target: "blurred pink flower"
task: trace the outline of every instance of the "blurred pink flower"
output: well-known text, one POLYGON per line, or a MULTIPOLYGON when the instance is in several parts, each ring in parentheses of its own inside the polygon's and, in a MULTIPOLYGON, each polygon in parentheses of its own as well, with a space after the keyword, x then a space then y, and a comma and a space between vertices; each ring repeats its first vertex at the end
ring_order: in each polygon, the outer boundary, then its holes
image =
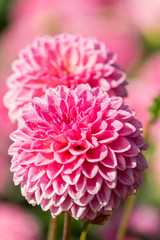
POLYGON ((142 183, 142 173, 147 167, 146 161, 141 151, 146 149, 146 142, 140 134, 142 131, 142 126, 140 122, 134 118, 134 112, 129 110, 127 106, 122 104, 122 98, 118 97, 109 98, 107 93, 98 88, 91 89, 88 85, 80 85, 73 90, 65 86, 59 86, 54 89, 48 89, 44 99, 34 98, 29 108, 24 111, 20 120, 20 128, 11 134, 11 138, 14 142, 9 149, 9 154, 14 157, 12 159, 11 171, 14 172, 14 182, 16 185, 21 184, 22 195, 33 205, 40 204, 44 211, 49 209, 53 217, 67 211, 75 218, 83 221, 94 220, 95 218, 110 214, 113 210, 119 206, 121 199, 126 200, 128 195, 132 194, 142 183))
POLYGON ((37 220, 33 215, 21 207, 15 204, 1 202, 0 205, 0 239, 7 240, 40 240, 42 235, 42 233, 39 222, 37 220))
POLYGON ((127 85, 128 96, 125 100, 125 103, 130 106, 130 108, 135 110, 136 114, 136 116, 142 123, 145 131, 147 124, 150 119, 150 114, 148 110, 149 106, 151 105, 152 101, 155 96, 155 92, 153 88, 145 82, 145 79, 141 78, 139 76, 135 79, 131 79, 129 82, 128 87, 127 85))
POLYGON ((144 36, 152 45, 160 47, 159 37, 160 35, 160 29, 159 25, 160 19, 160 1, 158 0, 154 0, 153 4, 152 1, 148 0, 120 0, 116 2, 115 1, 115 6, 113 6, 120 10, 119 11, 124 13, 125 11, 124 17, 133 24, 133 26, 137 28, 144 36))
POLYGON ((69 29, 68 31, 73 33, 79 31, 77 32, 81 32, 87 36, 96 36, 99 40, 103 41, 110 50, 116 52, 118 57, 117 56, 117 61, 124 69, 129 70, 134 66, 134 64, 138 62, 142 55, 143 49, 139 35, 137 32, 136 28, 134 28, 132 24, 125 20, 123 16, 116 11, 116 8, 107 5, 107 7, 98 11, 95 13, 89 16, 86 15, 82 20, 69 25, 67 29, 69 29))
MULTIPOLYGON (((128 98, 125 101, 130 107, 136 111, 136 117, 142 122, 145 132, 147 124, 151 117, 151 116, 148 110, 152 103, 154 98, 158 96, 159 93, 160 95, 160 54, 158 51, 157 53, 153 55, 144 62, 139 71, 137 79, 132 79, 129 83, 127 87, 128 94, 128 98)), ((160 126, 160 122, 158 121, 158 122, 153 124, 150 131, 150 139, 153 143, 154 147, 154 151, 152 156, 151 167, 152 175, 158 184, 159 187, 160 185, 160 180, 159 176, 160 170, 160 162, 159 158, 160 154, 159 148, 160 150, 160 130, 159 132, 160 126)))
POLYGON ((160 30, 159 26, 160 16, 160 1, 158 0, 154 0, 154 4, 149 0, 140 0, 142 1, 136 0, 129 0, 131 1, 125 0, 122 0, 115 2, 116 7, 120 7, 120 11, 121 10, 125 11, 125 14, 129 20, 133 22, 136 26, 138 28, 142 30, 143 31, 145 31, 150 28, 150 29, 153 28, 153 30, 156 28, 160 30), (144 10, 144 5, 146 10, 145 12, 144 10), (136 12, 135 10, 136 8, 136 12))
POLYGON ((132 24, 124 18, 124 14, 119 14, 116 7, 110 7, 113 5, 107 3, 106 7, 98 0, 90 1, 92 0, 65 0, 61 1, 55 0, 46 0, 45 2, 42 0, 21 0, 16 3, 12 13, 11 24, 2 37, 1 46, 3 58, 3 62, 10 62, 17 57, 19 49, 23 48, 38 36, 49 35, 54 35, 61 32, 70 32, 74 34, 82 34, 88 36, 95 36, 100 40, 105 42, 108 47, 113 51, 118 53, 118 63, 120 63, 123 68, 127 69, 132 67, 134 63, 138 61, 142 54, 142 45, 136 29, 132 24))
POLYGON ((5 104, 9 109, 9 115, 12 120, 15 120, 21 111, 33 97, 42 97, 45 93, 46 89, 60 85, 66 85, 72 89, 81 83, 88 83, 91 87, 95 87, 99 86, 108 92, 109 96, 126 96, 125 84, 126 85, 125 79, 126 75, 116 64, 116 56, 105 47, 104 43, 100 42, 93 38, 85 38, 78 35, 62 34, 54 37, 44 37, 36 39, 33 44, 28 46, 23 50, 20 53, 19 59, 13 62, 13 69, 14 73, 9 77, 8 82, 9 91, 7 93, 4 100, 5 104))
MULTIPOLYGON (((139 205, 135 206, 130 217, 129 223, 128 226, 127 235, 124 240, 136 240, 141 239, 140 236, 142 237, 146 237, 150 239, 158 239, 158 238, 160 231, 160 215, 158 209, 152 206, 148 205, 139 205), (135 235, 136 237, 133 236, 135 235)), ((119 228, 122 215, 123 211, 122 212, 122 208, 115 212, 114 212, 107 224, 106 226, 102 227, 102 229, 98 231, 98 233, 101 237, 103 239, 112 240, 116 240, 116 236, 119 228)))
POLYGON ((15 130, 15 126, 11 124, 9 119, 7 110, 4 106, 3 102, 2 101, 5 91, 6 93, 6 89, 5 82, 3 81, 5 78, 5 74, 0 74, 0 80, 1 78, 0 87, 0 167, 0 197, 4 197, 4 196, 7 192, 9 190, 8 188, 11 184, 11 174, 9 170, 10 166, 10 158, 7 153, 10 142, 9 136, 12 131, 15 130))
POLYGON ((159 93, 160 95, 160 52, 158 51, 153 55, 145 61, 143 65, 140 70, 140 77, 145 79, 146 84, 151 88, 152 87, 155 94, 155 98, 159 93))
POLYGON ((0 132, 1 138, 2 142, 1 140, 1 146, 4 140, 5 143, 4 139, 8 139, 9 134, 15 129, 15 125, 11 124, 10 120, 8 116, 8 112, 6 108, 4 106, 3 100, 5 93, 6 95, 7 88, 6 83, 6 79, 8 76, 8 74, 0 72, 0 114, 1 112, 0 117, 0 132))
POLYGON ((160 232, 160 215, 156 207, 145 205, 140 205, 136 207, 132 213, 131 216, 129 223, 129 229, 133 232, 135 232, 143 236, 150 237, 155 238, 153 237, 159 236, 160 232))
POLYGON ((23 48, 37 37, 37 36, 52 35, 63 32, 68 32, 68 26, 72 23, 81 21, 85 15, 90 15, 94 10, 97 6, 96 2, 99 0, 93 0, 91 5, 91 0, 61 0, 63 1, 55 0, 45 0, 45 2, 42 0, 26 0, 19 0, 13 5, 13 9, 10 13, 10 26, 6 30, 2 37, 1 44, 2 48, 1 49, 3 56, 3 62, 10 62, 14 60, 18 55, 19 49, 23 48), (11 38, 14 41, 10 41, 11 38))
POLYGON ((151 105, 154 98, 158 96, 159 93, 160 95, 160 53, 157 53, 151 57, 146 60, 141 67, 137 76, 133 79, 129 80, 129 83, 127 87, 128 94, 128 98, 125 101, 130 107, 136 111, 136 115, 137 117, 142 123, 145 129, 147 123, 150 119, 150 114, 148 110, 148 109, 151 105))

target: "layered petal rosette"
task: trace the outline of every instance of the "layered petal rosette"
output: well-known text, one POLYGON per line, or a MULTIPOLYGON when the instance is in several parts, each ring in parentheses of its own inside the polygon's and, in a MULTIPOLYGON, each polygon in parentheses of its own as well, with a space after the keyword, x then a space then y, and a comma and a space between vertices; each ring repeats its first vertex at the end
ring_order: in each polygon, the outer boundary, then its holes
POLYGON ((30 45, 20 52, 18 60, 14 61, 12 66, 13 74, 8 79, 8 84, 9 90, 6 95, 4 101, 6 106, 9 110, 10 119, 15 120, 24 106, 34 97, 42 97, 45 93, 46 89, 55 87, 58 85, 66 85, 73 90, 78 85, 82 83, 87 83, 92 87, 100 87, 107 91, 110 96, 126 96, 125 81, 125 74, 116 64, 116 55, 112 53, 106 48, 105 44, 93 38, 86 38, 81 36, 66 34, 62 34, 54 37, 46 36, 47 37, 38 38, 30 45))
POLYGON ((95 88, 91 89, 89 85, 81 84, 72 91, 66 86, 59 86, 54 89, 48 89, 44 98, 34 98, 29 108, 24 111, 20 120, 20 128, 11 134, 11 138, 14 142, 9 149, 9 154, 14 157, 12 159, 11 170, 14 174, 14 183, 21 186, 22 195, 33 205, 40 204, 43 210, 50 210, 53 217, 67 211, 76 219, 81 219, 82 221, 93 220, 111 214, 112 211, 118 207, 122 199, 126 200, 129 195, 134 193, 142 183, 142 171, 147 168, 147 163, 141 151, 146 150, 147 145, 143 137, 140 135, 142 131, 142 126, 140 122, 134 118, 134 112, 129 110, 128 106, 122 104, 122 97, 115 97, 109 98, 107 93, 99 88, 95 88))

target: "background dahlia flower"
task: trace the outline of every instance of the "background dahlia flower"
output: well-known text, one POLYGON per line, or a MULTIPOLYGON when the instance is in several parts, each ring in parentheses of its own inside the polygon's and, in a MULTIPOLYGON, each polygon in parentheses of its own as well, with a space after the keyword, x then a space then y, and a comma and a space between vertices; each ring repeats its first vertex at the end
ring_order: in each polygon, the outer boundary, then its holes
MULTIPOLYGON (((126 233, 126 238, 123 239, 125 240, 132 239, 132 236, 140 237, 141 240, 144 239, 150 239, 154 240, 159 239, 160 229, 160 214, 159 210, 155 207, 151 205, 147 204, 142 204, 142 203, 137 205, 133 208, 132 212, 128 221, 128 225, 126 233)), ((117 234, 120 224, 122 220, 123 210, 125 209, 121 208, 120 208, 112 214, 112 216, 106 225, 105 225, 96 231, 95 232, 96 235, 101 237, 102 240, 116 240, 117 238, 117 234)))
MULTIPOLYGON (((9 119, 8 116, 8 112, 6 108, 4 107, 3 100, 2 100, 6 91, 6 85, 3 81, 2 83, 1 80, 5 79, 5 74, 0 74, 0 118, 0 199, 6 197, 5 195, 8 194, 9 191, 12 185, 12 178, 11 174, 9 170, 10 166, 10 157, 8 156, 7 155, 8 148, 11 143, 10 139, 9 138, 10 133, 14 131, 16 129, 14 124, 11 124, 9 119)), ((0 238, 1 240, 1 236, 0 238)))
POLYGON ((42 234, 41 227, 42 227, 38 219, 31 213, 22 207, 16 204, 11 203, 7 203, 1 202, 0 205, 0 239, 7 240, 42 240, 42 234))
MULTIPOLYGON (((17 58, 18 52, 38 36, 51 35, 53 36, 62 32, 68 32, 74 34, 81 33, 86 36, 94 36, 101 41, 105 42, 106 46, 112 51, 116 52, 118 55, 117 61, 124 70, 131 70, 135 65, 141 59, 144 45, 142 42, 141 36, 131 21, 122 10, 123 6, 119 9, 119 3, 125 1, 101 0, 65 0, 61 1, 57 0, 17 0, 11 7, 9 17, 10 21, 6 29, 2 34, 0 48, 2 62, 0 62, 3 66, 8 68, 13 60, 17 58)), ((127 14, 128 13, 127 9, 124 5, 127 14)), ((136 18, 134 12, 134 18, 136 18)))
POLYGON ((79 83, 87 83, 92 87, 100 87, 107 91, 110 96, 126 96, 126 91, 124 86, 126 85, 125 78, 125 73, 115 64, 116 58, 115 54, 111 53, 106 47, 105 44, 93 38, 86 38, 81 36, 66 34, 62 34, 54 37, 44 37, 36 39, 33 43, 20 52, 19 59, 14 62, 12 67, 14 72, 8 79, 8 84, 9 90, 6 95, 4 100, 5 104, 9 109, 9 114, 11 119, 15 120, 25 105, 34 97, 42 97, 45 93, 46 89, 60 85, 66 85, 73 90, 79 83))
MULTIPOLYGON (((148 110, 151 105, 153 101, 160 93, 160 52, 156 52, 158 53, 154 54, 144 62, 140 69, 136 74, 137 75, 133 78, 128 78, 129 85, 128 83, 127 88, 128 96, 125 100, 125 103, 135 110, 137 118, 142 122, 144 130, 150 120, 150 114, 148 110)), ((156 129, 155 133, 159 136, 156 129)), ((159 141, 154 142, 157 144, 158 142, 159 141)), ((151 138, 153 137, 152 135, 151 138)))
POLYGON ((111 214, 112 211, 119 206, 121 199, 126 200, 128 196, 136 190, 142 182, 142 171, 147 168, 147 163, 141 151, 146 150, 147 146, 144 138, 140 135, 142 131, 142 126, 140 122, 134 118, 134 112, 129 110, 127 106, 122 104, 122 98, 118 97, 109 98, 107 93, 99 88, 95 88, 91 89, 89 85, 81 84, 72 91, 66 86, 59 86, 54 89, 49 89, 46 91, 45 98, 34 98, 28 108, 23 112, 22 116, 19 120, 20 128, 11 134, 11 138, 14 142, 9 149, 9 154, 14 157, 12 159, 11 170, 14 174, 14 182, 16 185, 20 184, 22 194, 28 201, 32 205, 40 204, 44 211, 49 210, 54 218, 62 212, 69 212, 75 219, 79 219, 83 221, 91 220, 111 214))

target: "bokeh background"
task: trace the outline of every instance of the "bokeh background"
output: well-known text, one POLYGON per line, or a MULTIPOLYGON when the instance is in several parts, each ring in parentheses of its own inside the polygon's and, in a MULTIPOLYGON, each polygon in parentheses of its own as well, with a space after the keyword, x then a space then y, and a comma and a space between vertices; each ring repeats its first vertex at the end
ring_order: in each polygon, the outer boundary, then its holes
MULTIPOLYGON (((160 0, 54 0, 0 0, 0 239, 5 240, 42 240, 46 239, 48 226, 50 218, 50 213, 41 211, 40 207, 33 207, 29 205, 21 195, 19 187, 15 187, 12 182, 12 175, 9 170, 10 166, 10 159, 7 153, 10 142, 9 135, 16 127, 8 118, 6 109, 4 108, 2 99, 6 90, 6 79, 11 73, 11 62, 18 57, 19 50, 32 42, 35 37, 46 35, 53 35, 64 32, 76 34, 81 34, 85 36, 93 36, 100 40, 105 42, 108 49, 113 52, 117 53, 117 61, 122 68, 126 71, 128 84, 127 88, 128 92, 128 96, 124 101, 131 106, 130 108, 135 110, 137 118, 141 120, 143 124, 145 133, 147 129, 148 123, 151 117, 148 109, 152 104, 154 98, 160 93, 160 0)), ((149 167, 144 176, 144 184, 139 191, 135 205, 129 221, 126 240, 160 240, 160 120, 158 120, 151 126, 148 141, 150 146, 146 156, 148 161, 149 167)), ((123 210, 123 203, 120 208, 114 213, 109 221, 103 226, 91 226, 87 239, 104 240, 115 240, 117 231, 121 218, 123 210)), ((72 219, 72 240, 78 239, 82 227, 82 223, 72 219)), ((61 239, 63 224, 63 217, 61 215, 57 239, 61 239)))

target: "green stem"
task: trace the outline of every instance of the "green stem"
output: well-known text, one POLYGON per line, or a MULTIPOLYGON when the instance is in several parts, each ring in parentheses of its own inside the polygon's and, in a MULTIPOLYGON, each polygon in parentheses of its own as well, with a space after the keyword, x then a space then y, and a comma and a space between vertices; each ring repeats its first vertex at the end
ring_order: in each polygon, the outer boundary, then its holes
POLYGON ((153 122, 149 121, 146 127, 146 131, 145 132, 144 137, 146 141, 147 143, 149 139, 150 130, 151 130, 152 123, 153 122))
POLYGON ((55 240, 58 238, 56 238, 58 226, 58 217, 54 218, 51 217, 50 223, 49 226, 47 240, 55 240))
POLYGON ((121 220, 120 226, 118 230, 117 237, 116 235, 116 240, 123 240, 125 236, 128 224, 129 219, 134 205, 136 198, 136 196, 130 196, 127 201, 124 208, 123 214, 121 220))
POLYGON ((84 223, 81 234, 79 240, 85 240, 87 235, 90 223, 89 222, 85 222, 87 223, 84 223))
POLYGON ((63 234, 63 240, 70 240, 70 236, 71 226, 71 216, 67 213, 65 213, 64 227, 63 234))

